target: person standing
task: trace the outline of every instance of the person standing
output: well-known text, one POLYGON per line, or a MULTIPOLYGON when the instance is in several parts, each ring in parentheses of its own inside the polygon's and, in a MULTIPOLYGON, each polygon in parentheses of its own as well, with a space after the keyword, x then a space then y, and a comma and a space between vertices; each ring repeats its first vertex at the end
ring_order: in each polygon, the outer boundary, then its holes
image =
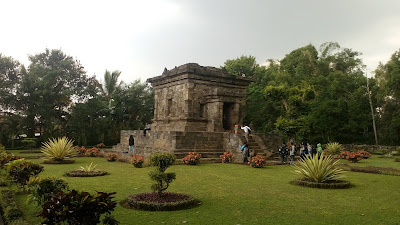
POLYGON ((295 146, 293 142, 291 142, 290 151, 290 164, 293 164, 295 160, 296 147, 295 146))
POLYGON ((311 157, 313 157, 312 146, 310 143, 307 143, 308 156, 311 157))
POLYGON ((283 142, 279 149, 279 153, 281 158, 281 162, 284 163, 286 163, 287 159, 286 159, 288 151, 287 146, 285 142, 283 142))
POLYGON ((250 152, 247 142, 244 142, 244 143, 241 148, 243 161, 243 164, 247 164, 249 161, 248 162, 248 157, 250 157, 250 152))
POLYGON ((247 124, 244 124, 244 126, 241 126, 241 128, 245 133, 245 137, 247 144, 249 141, 249 135, 251 131, 251 129, 248 125, 247 127, 247 124))
POLYGON ((323 152, 323 151, 322 147, 320 143, 318 143, 317 146, 317 153, 321 155, 323 152))
POLYGON ((235 134, 239 133, 238 132, 238 125, 239 124, 235 123, 234 130, 235 134))
POLYGON ((129 140, 129 151, 128 153, 132 155, 133 154, 135 154, 134 143, 134 139, 133 135, 130 135, 129 140))
POLYGON ((302 142, 300 148, 300 156, 302 160, 305 156, 306 154, 306 149, 304 143, 305 142, 302 142))

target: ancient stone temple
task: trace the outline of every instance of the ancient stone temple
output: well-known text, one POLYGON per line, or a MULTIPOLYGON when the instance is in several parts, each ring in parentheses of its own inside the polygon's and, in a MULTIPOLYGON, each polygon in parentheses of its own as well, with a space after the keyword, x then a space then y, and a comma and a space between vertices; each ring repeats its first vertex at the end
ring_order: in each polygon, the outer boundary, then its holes
MULTIPOLYGON (((124 150, 128 148, 128 141, 129 135, 133 134, 135 138, 135 148, 138 154, 150 154, 154 152, 172 152, 179 158, 184 157, 189 152, 194 151, 202 154, 202 158, 217 159, 225 151, 230 151, 240 155, 240 147, 244 140, 243 134, 240 130, 240 126, 243 122, 246 88, 253 79, 248 77, 230 75, 223 69, 212 67, 204 67, 194 63, 188 63, 170 70, 165 69, 162 75, 148 79, 154 89, 155 97, 154 116, 150 131, 144 136, 142 131, 121 131, 121 143, 114 148, 118 150, 124 150), (239 134, 234 134, 235 124, 239 124, 239 134)), ((261 134, 253 134, 249 144, 251 149, 260 154, 268 155, 273 150, 278 148, 281 137, 277 135, 261 134)), ((240 160, 239 156, 235 158, 240 160)))
POLYGON ((155 92, 155 103, 153 125, 154 130, 179 131, 197 131, 220 132, 233 130, 235 123, 241 124, 243 117, 243 108, 245 104, 245 99, 246 87, 253 80, 250 78, 230 75, 224 70, 212 67, 203 67, 192 62, 170 70, 165 69, 162 75, 147 80, 152 84, 155 92))

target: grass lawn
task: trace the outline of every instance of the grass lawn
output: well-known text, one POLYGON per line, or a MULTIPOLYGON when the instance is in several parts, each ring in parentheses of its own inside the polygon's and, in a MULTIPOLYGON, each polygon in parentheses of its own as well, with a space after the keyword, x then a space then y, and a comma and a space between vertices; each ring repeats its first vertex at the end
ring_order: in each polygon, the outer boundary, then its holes
MULTIPOLYGON (((151 212, 126 209, 118 205, 112 215, 123 224, 243 224, 390 224, 400 224, 400 176, 395 176, 349 172, 346 179, 352 182, 355 186, 349 189, 335 190, 316 189, 294 186, 288 183, 298 177, 292 172, 293 168, 287 165, 273 166, 257 169, 237 164, 201 164, 197 166, 175 165, 166 170, 177 174, 177 178, 171 185, 168 191, 185 193, 193 195, 202 202, 201 206, 193 209, 169 212, 151 212)), ((138 169, 127 163, 113 162, 108 162, 103 158, 93 158, 75 158, 76 163, 65 165, 43 165, 45 169, 40 176, 51 175, 62 177, 64 173, 89 164, 93 161, 98 169, 108 171, 110 175, 99 177, 65 177, 71 188, 91 192, 97 191, 110 192, 117 192, 115 199, 119 201, 132 194, 150 191, 151 182, 148 173, 154 169, 150 167, 138 169)), ((351 165, 364 166, 370 165, 396 168, 400 169, 400 162, 396 162, 392 159, 374 157, 351 165)), ((40 223, 41 219, 35 218, 36 210, 34 206, 26 203, 26 195, 18 195, 18 200, 25 213, 30 224, 40 223)), ((41 159, 32 159, 33 162, 40 163, 41 159)))

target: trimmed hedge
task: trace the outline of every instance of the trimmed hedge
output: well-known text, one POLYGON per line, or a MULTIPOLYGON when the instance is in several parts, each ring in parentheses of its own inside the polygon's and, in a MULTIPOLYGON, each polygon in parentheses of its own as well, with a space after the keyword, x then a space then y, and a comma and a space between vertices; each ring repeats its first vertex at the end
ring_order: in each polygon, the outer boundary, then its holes
POLYGON ((71 164, 75 162, 75 160, 64 160, 60 161, 52 160, 45 160, 44 159, 43 164, 71 164))
POLYGON ((289 182, 291 183, 291 184, 300 186, 313 188, 328 189, 342 189, 349 188, 351 187, 351 183, 349 181, 339 180, 333 180, 328 182, 320 183, 314 182, 304 178, 301 179, 289 182))
POLYGON ((162 198, 158 198, 158 193, 142 193, 128 196, 125 202, 127 204, 121 203, 128 208, 140 210, 153 211, 172 211, 192 208, 200 205, 201 203, 192 196, 185 194, 180 193, 176 193, 164 192, 162 198))
POLYGON ((23 220, 23 213, 21 209, 19 209, 17 205, 14 191, 11 190, 7 188, 4 188, 0 189, 0 203, 3 213, 3 219, 4 217, 6 223, 10 225, 24 224, 28 224, 23 220))
POLYGON ((400 170, 392 168, 377 167, 371 166, 367 166, 369 167, 349 167, 349 170, 353 172, 357 172, 370 173, 387 175, 400 176, 400 170))
POLYGON ((86 172, 79 170, 73 170, 75 171, 70 171, 65 173, 65 176, 74 177, 90 177, 99 176, 103 176, 108 174, 108 172, 104 171, 98 171, 86 172))

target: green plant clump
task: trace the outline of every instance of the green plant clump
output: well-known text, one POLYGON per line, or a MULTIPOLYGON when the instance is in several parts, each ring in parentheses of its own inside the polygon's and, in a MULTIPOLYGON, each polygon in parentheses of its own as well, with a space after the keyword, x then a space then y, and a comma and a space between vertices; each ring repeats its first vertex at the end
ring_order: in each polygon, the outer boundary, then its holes
POLYGON ((22 140, 21 143, 23 144, 24 148, 26 148, 30 149, 36 147, 37 143, 37 138, 26 138, 22 140))
POLYGON ((9 162, 7 165, 7 171, 9 179, 12 183, 16 184, 19 190, 22 188, 25 192, 25 187, 30 178, 35 176, 42 172, 43 170, 43 166, 31 162, 24 159, 19 159, 9 162))
POLYGON ((9 223, 7 224, 12 224, 13 221, 16 221, 23 218, 23 213, 21 209, 19 209, 16 203, 15 192, 9 189, 2 189, 0 192, 0 203, 3 209, 4 215, 4 219, 9 223))
POLYGON ((66 158, 72 157, 76 155, 77 151, 73 145, 73 141, 65 137, 61 137, 63 138, 53 139, 49 139, 49 141, 44 143, 41 149, 42 151, 45 155, 47 159, 60 162, 64 160, 66 158))
POLYGON ((320 183, 327 182, 340 179, 344 177, 342 174, 345 172, 343 169, 337 168, 337 163, 338 165, 339 160, 334 161, 333 156, 328 156, 324 157, 322 156, 316 155, 313 157, 306 157, 299 160, 299 162, 294 165, 295 171, 298 174, 312 182, 320 183))
POLYGON ((327 153, 331 155, 336 155, 340 153, 340 152, 344 150, 343 149, 342 145, 337 142, 331 142, 333 143, 328 143, 326 146, 327 153))
POLYGON ((156 171, 150 173, 149 175, 152 180, 156 182, 151 187, 151 189, 155 192, 157 192, 159 197, 161 198, 162 196, 162 192, 166 190, 169 186, 170 183, 175 179, 176 179, 176 174, 174 173, 165 173, 165 170, 175 162, 176 158, 176 156, 170 153, 156 153, 158 154, 153 154, 150 158, 150 162, 152 166, 157 166, 156 171))
POLYGON ((106 214, 107 222, 109 224, 118 224, 118 222, 110 216, 117 204, 113 199, 112 195, 116 193, 110 193, 98 192, 93 195, 87 192, 79 192, 73 189, 71 192, 63 193, 65 192, 60 192, 50 201, 44 204, 42 212, 39 216, 45 218, 44 224, 99 224, 101 215, 106 214))
POLYGON ((38 206, 43 206, 44 203, 51 200, 58 192, 64 191, 68 190, 68 184, 64 179, 55 177, 34 177, 36 178, 31 178, 28 183, 28 186, 31 191, 31 193, 28 198, 29 202, 33 202, 37 203, 38 206))

